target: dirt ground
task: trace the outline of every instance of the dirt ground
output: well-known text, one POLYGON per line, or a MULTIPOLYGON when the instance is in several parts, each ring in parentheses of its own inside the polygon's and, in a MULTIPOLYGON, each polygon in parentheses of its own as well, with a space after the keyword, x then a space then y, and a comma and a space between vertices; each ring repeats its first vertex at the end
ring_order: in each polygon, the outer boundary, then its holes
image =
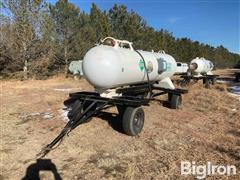
MULTIPOLYGON (((235 165, 237 169, 237 175, 231 176, 208 176, 207 179, 240 179, 240 101, 228 95, 225 85, 216 85, 210 89, 203 88, 201 83, 188 86, 189 92, 183 96, 183 106, 177 110, 170 109, 161 105, 161 101, 151 102, 150 106, 144 107, 145 115, 145 126, 138 137, 130 137, 122 133, 119 123, 120 119, 115 108, 110 109, 101 117, 94 117, 90 122, 81 125, 69 134, 58 148, 52 151, 42 160, 36 160, 35 156, 43 146, 47 144, 56 137, 65 124, 62 115, 63 101, 67 98, 70 91, 93 90, 89 84, 84 80, 77 81, 72 79, 65 79, 61 77, 57 77, 47 80, 11 81, 0 81, 1 85, 1 132, 0 167, 1 171, 0 180, 7 179, 15 180, 34 176, 36 170, 46 169, 48 163, 55 175, 64 179, 194 179, 195 176, 180 176, 180 161, 194 161, 198 164, 205 164, 209 161, 218 165, 235 165)), ((53 179, 54 175, 49 171, 40 171, 40 179, 53 179)))

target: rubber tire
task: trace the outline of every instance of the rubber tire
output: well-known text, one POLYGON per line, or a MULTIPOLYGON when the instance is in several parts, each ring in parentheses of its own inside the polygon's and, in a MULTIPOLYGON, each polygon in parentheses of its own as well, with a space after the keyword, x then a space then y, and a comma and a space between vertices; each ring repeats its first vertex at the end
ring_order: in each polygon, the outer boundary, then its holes
POLYGON ((235 76, 236 76, 235 79, 236 82, 240 82, 240 74, 236 73, 235 76))
POLYGON ((217 81, 216 77, 213 77, 212 80, 212 85, 215 85, 216 83, 216 79, 217 81))
POLYGON ((204 85, 205 83, 205 88, 208 88, 206 89, 210 88, 210 80, 208 79, 206 79, 204 85))
POLYGON ((122 120, 122 124, 124 132, 128 135, 131 136, 135 136, 140 133, 144 125, 144 112, 142 108, 143 107, 127 107, 124 112, 122 120), (139 116, 137 122, 138 125, 136 126, 135 118, 137 114, 139 116))
POLYGON ((173 109, 178 109, 180 105, 181 107, 182 104, 182 99, 181 95, 173 94, 171 95, 170 108, 173 109))
POLYGON ((117 105, 117 109, 120 116, 123 116, 124 112, 126 108, 124 105, 117 105))
POLYGON ((168 93, 168 102, 170 102, 173 94, 172 93, 168 93))
POLYGON ((72 108, 68 113, 67 115, 70 121, 74 121, 78 119, 79 119, 80 116, 82 112, 80 109, 82 109, 81 106, 82 106, 82 102, 79 100, 77 100, 73 103, 72 108))

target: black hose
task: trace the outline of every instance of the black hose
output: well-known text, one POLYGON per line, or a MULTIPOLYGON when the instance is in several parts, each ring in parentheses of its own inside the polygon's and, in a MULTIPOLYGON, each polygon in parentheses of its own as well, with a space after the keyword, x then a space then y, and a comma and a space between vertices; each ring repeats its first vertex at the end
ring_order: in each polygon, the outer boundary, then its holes
POLYGON ((150 101, 152 94, 152 89, 149 77, 148 71, 146 66, 146 62, 144 58, 141 53, 137 50, 135 50, 140 56, 143 60, 144 64, 145 71, 147 75, 148 85, 150 95, 149 96, 148 101, 150 101))

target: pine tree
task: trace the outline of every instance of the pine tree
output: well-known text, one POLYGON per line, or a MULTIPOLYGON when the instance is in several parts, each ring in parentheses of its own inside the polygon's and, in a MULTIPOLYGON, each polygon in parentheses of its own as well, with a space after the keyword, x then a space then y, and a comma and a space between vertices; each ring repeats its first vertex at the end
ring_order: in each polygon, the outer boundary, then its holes
POLYGON ((79 21, 78 21, 80 10, 80 9, 75 6, 75 5, 68 2, 68 0, 60 0, 54 5, 50 6, 50 9, 51 15, 53 19, 57 34, 57 40, 56 38, 57 48, 57 52, 56 56, 60 62, 59 63, 60 65, 64 64, 65 66, 65 73, 67 76, 69 61, 72 57, 72 53, 74 52, 75 47, 74 45, 75 37, 78 31, 79 21))
POLYGON ((90 19, 92 27, 94 27, 95 32, 96 34, 96 38, 99 40, 105 37, 110 35, 110 25, 108 21, 108 16, 107 18, 106 12, 102 12, 96 5, 96 4, 93 3, 90 12, 90 19))

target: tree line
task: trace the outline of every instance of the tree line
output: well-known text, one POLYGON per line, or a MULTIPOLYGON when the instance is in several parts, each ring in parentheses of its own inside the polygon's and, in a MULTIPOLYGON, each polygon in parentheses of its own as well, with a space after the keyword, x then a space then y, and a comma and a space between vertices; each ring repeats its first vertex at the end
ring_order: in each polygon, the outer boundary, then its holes
POLYGON ((134 49, 140 49, 149 51, 153 50, 156 51, 163 50, 167 53, 172 55, 177 61, 188 62, 196 57, 204 57, 213 61, 216 67, 222 68, 240 66, 240 55, 229 52, 226 48, 221 45, 219 47, 215 47, 192 40, 188 38, 176 38, 168 31, 163 29, 157 30, 149 26, 142 17, 132 10, 129 11, 125 5, 119 5, 115 4, 109 11, 102 11, 93 2, 89 14, 83 11, 78 7, 66 0, 59 0, 53 5, 48 3, 44 0, 4 0, 0 2, 1 10, 0 20, 1 22, 0 30, 1 34, 0 53, 0 75, 3 76, 13 77, 19 74, 22 75, 23 71, 27 72, 28 77, 33 77, 40 78, 58 73, 67 72, 68 65, 73 60, 81 60, 89 48, 93 47, 99 40, 107 36, 112 36, 119 39, 124 39, 133 42, 134 49))

